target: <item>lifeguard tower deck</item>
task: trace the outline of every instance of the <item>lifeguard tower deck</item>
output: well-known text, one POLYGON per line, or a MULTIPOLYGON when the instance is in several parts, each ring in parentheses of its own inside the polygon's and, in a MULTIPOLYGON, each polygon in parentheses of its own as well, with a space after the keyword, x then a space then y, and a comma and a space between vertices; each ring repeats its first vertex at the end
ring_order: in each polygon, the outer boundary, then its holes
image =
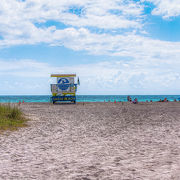
MULTIPOLYGON (((75 80, 76 74, 51 74, 51 77, 56 77, 57 79, 57 84, 51 84, 51 89, 52 95, 51 100, 53 103, 54 104, 56 102, 71 102, 76 103, 76 99, 77 83, 75 85, 75 80)), ((79 83, 79 78, 78 81, 79 83)))

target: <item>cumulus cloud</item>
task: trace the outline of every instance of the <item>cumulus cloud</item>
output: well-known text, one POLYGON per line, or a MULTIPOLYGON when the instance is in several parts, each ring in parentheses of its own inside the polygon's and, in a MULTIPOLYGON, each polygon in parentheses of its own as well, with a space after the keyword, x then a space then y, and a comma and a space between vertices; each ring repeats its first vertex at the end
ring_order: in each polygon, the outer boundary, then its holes
MULTIPOLYGON (((63 46, 77 51, 80 50, 84 50, 92 54, 98 54, 118 56, 150 55, 154 56, 164 54, 179 53, 179 43, 176 43, 160 41, 145 37, 141 34, 137 34, 138 28, 143 33, 143 23, 142 23, 144 7, 143 3, 131 0, 130 1, 120 0, 113 0, 109 1, 103 0, 86 0, 82 1, 78 0, 72 0, 68 1, 64 0, 28 0, 24 1, 10 0, 0 0, 0 47, 7 47, 15 45, 33 44, 46 43, 53 46, 63 46), (55 25, 47 26, 39 26, 36 24, 44 24, 49 21, 59 22, 68 25, 61 28, 59 28, 55 25), (95 26, 95 32, 90 31, 95 26), (118 30, 126 29, 123 33, 118 30), (106 29, 107 31, 101 30, 106 29)), ((173 7, 176 5, 177 10, 179 6, 176 0, 170 3, 170 0, 149 0, 157 6, 153 11, 154 14, 160 13, 160 9, 166 11, 170 12, 167 8, 173 7)))
POLYGON ((128 2, 124 0, 113 0, 109 1, 101 0, 98 1, 94 0, 83 0, 85 1, 72 0, 68 1, 64 0, 42 0, 44 1, 36 0, 28 0, 24 1, 10 0, 0 0, 0 25, 1 29, 0 31, 3 37, 7 38, 20 37, 30 38, 39 31, 45 30, 36 27, 35 23, 44 23, 50 20, 63 23, 70 26, 79 27, 93 27, 106 29, 127 28, 131 27, 134 28, 140 28, 141 26, 140 20, 143 9, 143 7, 138 3, 131 1, 128 2))
POLYGON ((40 63, 34 60, 29 60, 13 61, 7 62, 3 60, 0 61, 0 65, 3 71, 0 75, 1 82, 2 84, 1 93, 4 93, 7 89, 12 87, 13 91, 17 91, 18 93, 18 88, 23 87, 24 90, 27 90, 26 93, 39 92, 47 94, 50 93, 50 83, 55 82, 50 77, 50 73, 61 73, 76 72, 79 77, 80 77, 81 85, 78 92, 81 94, 129 94, 143 94, 148 93, 157 94, 162 92, 167 93, 172 89, 175 94, 180 88, 180 74, 179 70, 180 62, 176 59, 164 59, 160 60, 156 58, 148 58, 143 61, 140 59, 136 59, 132 61, 114 61, 110 62, 106 61, 101 62, 92 64, 68 66, 55 67, 46 63, 40 63), (7 80, 4 77, 5 74, 12 78, 7 80))
MULTIPOLYGON (((98 55, 116 56, 121 58, 119 61, 106 62, 106 61, 94 64, 71 66, 73 67, 54 67, 46 63, 40 63, 36 60, 20 60, 10 61, 0 60, 0 76, 3 81, 6 88, 14 87, 18 84, 28 89, 41 88, 48 89, 50 80, 49 74, 53 72, 63 73, 76 72, 81 77, 82 85, 80 89, 82 95, 88 89, 90 93, 96 92, 113 93, 117 92, 122 94, 139 92, 139 94, 151 92, 155 89, 160 92, 163 88, 180 89, 180 73, 179 75, 180 42, 170 42, 153 39, 144 35, 143 21, 145 20, 143 0, 139 1, 129 0, 82 0, 28 0, 24 1, 18 0, 0 0, 0 47, 3 48, 16 45, 35 44, 45 43, 51 46, 61 46, 78 51, 83 50, 91 54, 98 55), (16 76, 19 81, 10 81, 7 79, 3 79, 4 74, 14 78, 16 76), (47 25, 47 23, 53 21, 55 25, 47 25), (38 83, 41 79, 44 85, 38 83), (24 83, 21 82, 22 78, 28 79, 23 81, 24 83), (12 87, 11 83, 16 83, 12 87), (57 23, 62 25, 60 28, 57 23), (127 58, 131 60, 126 61, 127 58)), ((153 15, 160 15, 166 18, 180 15, 180 8, 177 0, 147 0, 155 5, 155 7, 152 12, 153 15)))
MULTIPOLYGON (((170 17, 175 17, 180 15, 180 4, 179 0, 147 0, 150 2, 154 4, 155 6, 155 7, 152 12, 153 15, 159 15, 163 17, 165 19, 172 18, 170 17)), ((143 1, 144 3, 144 0, 143 1)))
MULTIPOLYGON (((137 35, 136 31, 140 28, 143 33, 142 23, 144 7, 142 3, 136 1, 114 0, 109 1, 103 0, 83 0, 85 1, 75 0, 66 1, 64 0, 28 0, 24 1, 10 0, 0 0, 0 47, 6 47, 16 45, 46 43, 55 46, 63 46, 75 50, 84 50, 92 54, 101 54, 123 56, 149 54, 153 55, 165 53, 173 53, 179 50, 179 43, 173 43, 153 40, 142 35, 137 35), (53 21, 63 23, 69 25, 59 29, 56 25, 38 27, 37 23, 44 24, 49 21, 53 21), (124 33, 118 33, 118 29, 127 29, 124 33), (97 32, 91 32, 91 27, 95 27, 97 32), (100 34, 100 29, 111 29, 108 31, 102 31, 100 34)), ((168 0, 149 0, 157 6, 153 11, 153 13, 161 12, 157 9, 168 10, 172 6, 178 8, 178 4, 176 0, 170 3, 168 0)))

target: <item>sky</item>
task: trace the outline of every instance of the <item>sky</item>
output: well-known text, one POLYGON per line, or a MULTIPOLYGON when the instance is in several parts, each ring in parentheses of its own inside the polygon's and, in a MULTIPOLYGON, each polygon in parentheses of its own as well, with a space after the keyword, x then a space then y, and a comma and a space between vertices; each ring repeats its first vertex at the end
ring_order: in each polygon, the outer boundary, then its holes
POLYGON ((129 94, 136 95, 180 94, 180 0, 0 0, 0 95, 50 95, 50 83, 54 83, 56 79, 50 78, 50 73, 76 73, 80 80, 80 86, 78 89, 78 94, 85 95, 125 95, 129 94))

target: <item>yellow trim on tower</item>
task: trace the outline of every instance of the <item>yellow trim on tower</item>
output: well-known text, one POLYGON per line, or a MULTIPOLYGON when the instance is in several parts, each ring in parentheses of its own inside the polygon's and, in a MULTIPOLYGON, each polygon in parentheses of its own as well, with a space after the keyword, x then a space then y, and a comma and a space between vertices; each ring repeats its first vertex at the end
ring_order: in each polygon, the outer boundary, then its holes
POLYGON ((51 74, 51 77, 76 77, 76 74, 51 74))
POLYGON ((75 97, 75 93, 61 93, 64 95, 74 95, 75 97))

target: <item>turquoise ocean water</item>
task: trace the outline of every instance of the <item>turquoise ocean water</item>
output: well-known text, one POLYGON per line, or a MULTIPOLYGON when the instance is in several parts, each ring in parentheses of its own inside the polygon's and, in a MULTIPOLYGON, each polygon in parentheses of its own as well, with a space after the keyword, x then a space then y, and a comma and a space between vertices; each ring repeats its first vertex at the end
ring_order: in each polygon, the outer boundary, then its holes
MULTIPOLYGON (((127 101, 127 95, 77 95, 77 102, 100 102, 109 101, 114 102, 115 100, 118 101, 127 101)), ((28 102, 50 102, 50 97, 52 96, 46 95, 32 95, 18 96, 13 95, 9 96, 0 96, 0 102, 17 102, 21 101, 28 102)), ((150 101, 150 100, 154 101, 158 101, 161 99, 167 98, 169 101, 173 101, 174 99, 178 100, 179 99, 180 101, 180 95, 133 95, 131 96, 132 100, 137 97, 139 102, 145 102, 146 100, 150 101)))

